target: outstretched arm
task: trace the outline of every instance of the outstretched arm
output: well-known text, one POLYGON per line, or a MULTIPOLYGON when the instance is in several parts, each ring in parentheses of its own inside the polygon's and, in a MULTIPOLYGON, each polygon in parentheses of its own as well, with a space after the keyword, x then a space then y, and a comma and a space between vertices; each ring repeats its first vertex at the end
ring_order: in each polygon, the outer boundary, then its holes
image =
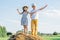
POLYGON ((33 14, 37 12, 33 12, 29 13, 30 15, 31 18, 33 14))
POLYGON ((20 15, 21 13, 19 11, 19 9, 17 9, 17 11, 20 15))
POLYGON ((40 8, 39 10, 42 10, 48 6, 47 3, 45 6, 40 8))
POLYGON ((42 10, 48 6, 49 5, 44 5, 46 6, 42 7, 34 12, 29 13, 32 14, 36 13, 38 10, 42 10))

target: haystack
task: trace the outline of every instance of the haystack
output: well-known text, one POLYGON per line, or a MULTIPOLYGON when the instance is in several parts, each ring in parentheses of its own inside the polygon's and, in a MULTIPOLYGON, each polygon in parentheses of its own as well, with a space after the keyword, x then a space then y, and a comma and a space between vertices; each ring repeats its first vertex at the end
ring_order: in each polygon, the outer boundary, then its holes
POLYGON ((15 37, 11 38, 13 37, 10 37, 10 40, 41 40, 43 39, 39 36, 35 36, 28 34, 20 33, 15 34, 15 37))

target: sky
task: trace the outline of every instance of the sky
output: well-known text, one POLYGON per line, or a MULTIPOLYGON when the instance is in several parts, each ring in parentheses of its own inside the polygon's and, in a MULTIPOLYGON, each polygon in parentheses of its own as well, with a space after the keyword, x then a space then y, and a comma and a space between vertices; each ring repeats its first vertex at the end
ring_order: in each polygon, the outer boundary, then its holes
MULTIPOLYGON (((38 21, 39 19, 38 27, 38 31, 41 33, 52 33, 56 31, 56 32, 60 33, 60 7, 59 3, 60 5, 60 0, 0 0, 0 25, 5 26, 8 32, 15 32, 19 30, 22 30, 23 28, 23 26, 21 24, 21 19, 22 15, 19 15, 16 10, 18 8, 22 13, 22 7, 26 5, 29 7, 29 11, 33 10, 32 9, 31 5, 33 4, 31 3, 35 3, 37 7, 37 9, 38 9, 45 6, 47 3, 48 5, 48 7, 43 10, 38 12, 39 13, 39 17, 38 21)), ((28 26, 29 32, 31 28, 30 25, 31 20, 29 14, 28 16, 28 20, 29 24, 28 26)))

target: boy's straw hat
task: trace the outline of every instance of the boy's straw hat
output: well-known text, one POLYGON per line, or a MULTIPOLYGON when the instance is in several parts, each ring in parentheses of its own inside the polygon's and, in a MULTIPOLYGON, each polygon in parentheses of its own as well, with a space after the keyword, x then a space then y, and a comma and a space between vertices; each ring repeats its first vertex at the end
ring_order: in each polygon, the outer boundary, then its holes
POLYGON ((34 3, 32 3, 32 6, 36 6, 36 4, 34 3))

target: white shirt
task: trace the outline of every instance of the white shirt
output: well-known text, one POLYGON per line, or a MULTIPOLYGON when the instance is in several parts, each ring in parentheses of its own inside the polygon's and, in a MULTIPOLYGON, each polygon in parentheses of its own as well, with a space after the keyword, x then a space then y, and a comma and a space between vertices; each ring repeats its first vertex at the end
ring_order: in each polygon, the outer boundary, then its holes
POLYGON ((38 13, 39 15, 38 11, 40 10, 32 10, 31 13, 34 12, 36 12, 32 14, 31 19, 38 19, 38 13))

